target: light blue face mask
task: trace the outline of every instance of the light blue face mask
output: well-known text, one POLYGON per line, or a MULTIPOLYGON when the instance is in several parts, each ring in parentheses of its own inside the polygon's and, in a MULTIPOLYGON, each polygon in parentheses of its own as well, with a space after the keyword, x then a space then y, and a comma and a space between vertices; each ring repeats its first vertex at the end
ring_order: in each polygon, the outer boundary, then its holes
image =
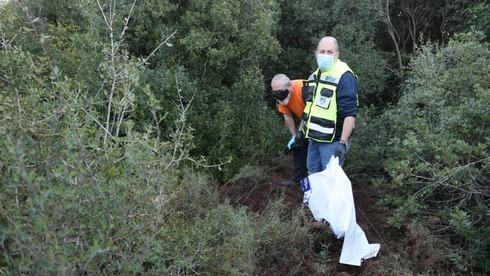
POLYGON ((321 71, 326 71, 330 70, 333 66, 335 62, 335 58, 333 55, 319 54, 317 56, 317 63, 321 71))

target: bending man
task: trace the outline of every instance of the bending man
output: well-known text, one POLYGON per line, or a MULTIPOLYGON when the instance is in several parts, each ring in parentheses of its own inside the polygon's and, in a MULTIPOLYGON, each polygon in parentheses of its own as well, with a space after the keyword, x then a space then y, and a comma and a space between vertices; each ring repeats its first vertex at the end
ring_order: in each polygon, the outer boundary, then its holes
POLYGON ((288 149, 293 151, 293 162, 294 166, 293 173, 293 179, 282 182, 281 185, 286 186, 299 185, 301 180, 307 176, 308 172, 306 165, 306 161, 308 148, 308 140, 304 138, 303 132, 301 130, 301 124, 297 129, 293 114, 300 120, 302 117, 305 104, 302 95, 303 82, 306 80, 290 80, 285 74, 277 74, 271 81, 272 96, 275 98, 278 104, 278 111, 283 114, 285 124, 292 136, 288 144, 288 149))

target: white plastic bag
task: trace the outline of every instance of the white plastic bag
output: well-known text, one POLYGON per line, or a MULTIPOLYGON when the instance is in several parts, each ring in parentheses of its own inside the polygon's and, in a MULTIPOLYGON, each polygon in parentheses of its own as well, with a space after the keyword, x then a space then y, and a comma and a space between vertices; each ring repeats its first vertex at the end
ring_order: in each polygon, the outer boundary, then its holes
POLYGON ((344 239, 339 263, 358 266, 361 265, 362 260, 376 257, 380 248, 380 244, 369 244, 363 231, 357 223, 351 183, 342 168, 340 167, 338 158, 332 156, 324 171, 315 173, 310 175, 301 181, 304 197, 303 202, 308 206, 316 220, 322 222, 329 223, 334 234, 339 238, 345 237, 344 239))

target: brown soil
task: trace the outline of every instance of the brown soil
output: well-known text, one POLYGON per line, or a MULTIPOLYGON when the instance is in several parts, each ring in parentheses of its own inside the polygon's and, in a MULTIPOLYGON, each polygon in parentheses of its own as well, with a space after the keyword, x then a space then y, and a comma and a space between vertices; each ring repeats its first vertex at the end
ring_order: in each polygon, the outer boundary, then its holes
MULTIPOLYGON (((332 260, 330 265, 334 266, 328 270, 333 272, 328 275, 383 275, 379 268, 382 265, 383 257, 397 251, 396 246, 400 247, 404 242, 401 240, 406 236, 404 232, 391 227, 387 223, 388 213, 376 204, 380 197, 380 193, 373 185, 364 183, 352 183, 355 204, 356 206, 356 218, 359 225, 364 231, 369 243, 377 243, 381 244, 381 248, 376 258, 371 259, 364 261, 360 267, 339 264, 338 261, 341 251, 343 239, 333 239, 329 249, 332 260)), ((290 173, 284 169, 280 169, 272 172, 268 172, 266 178, 254 179, 249 179, 239 185, 226 185, 221 188, 221 196, 230 199, 231 203, 236 206, 246 206, 250 211, 259 212, 264 210, 270 200, 284 196, 284 201, 290 209, 304 208, 303 201, 303 193, 300 186, 295 186, 286 188, 279 185, 281 181, 286 180, 290 173)), ((318 225, 311 225, 313 231, 331 231, 326 227, 320 227, 318 225)))

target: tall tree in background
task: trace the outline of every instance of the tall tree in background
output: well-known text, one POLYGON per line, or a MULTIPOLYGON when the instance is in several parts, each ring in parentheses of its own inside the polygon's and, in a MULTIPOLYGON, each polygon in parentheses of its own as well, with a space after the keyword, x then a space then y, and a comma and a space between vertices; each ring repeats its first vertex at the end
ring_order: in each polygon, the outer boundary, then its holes
POLYGON ((396 93, 391 89, 387 89, 387 81, 391 75, 389 66, 387 60, 390 54, 379 51, 377 48, 378 41, 376 35, 379 31, 380 26, 375 18, 376 10, 369 1, 358 1, 350 0, 346 1, 333 1, 329 7, 329 17, 334 18, 335 25, 332 27, 331 34, 339 40, 341 55, 340 59, 345 60, 359 77, 359 101, 362 108, 373 104, 380 107, 392 102, 396 99, 396 93))
POLYGON ((281 45, 281 51, 276 61, 269 63, 263 69, 268 81, 275 74, 282 72, 293 78, 307 78, 315 69, 317 65, 314 59, 314 52, 320 38, 324 36, 334 36, 338 39, 341 50, 341 59, 347 62, 359 77, 361 86, 360 101, 364 104, 379 102, 384 98, 387 65, 385 61, 387 57, 383 53, 377 52, 376 47, 377 43, 376 36, 379 26, 374 18, 376 11, 369 1, 312 1, 308 0, 303 2, 285 1, 281 4, 281 12, 277 37, 281 45))
POLYGON ((280 5, 280 13, 277 17, 278 21, 278 27, 275 34, 281 46, 281 51, 275 60, 264 65, 264 72, 268 87, 274 74, 285 73, 291 78, 307 78, 310 73, 315 69, 316 65, 313 54, 317 43, 317 39, 321 33, 325 33, 333 24, 326 13, 328 1, 304 1, 300 2, 294 1, 282 1, 280 5))
MULTIPOLYGON (((162 49, 149 61, 151 70, 144 77, 152 80, 150 84, 157 93, 157 98, 170 100, 178 98, 173 89, 167 89, 179 81, 182 95, 186 101, 193 100, 189 112, 189 124, 194 128, 195 142, 195 154, 209 156, 211 160, 219 160, 227 156, 233 158, 235 169, 249 162, 253 159, 260 160, 278 146, 273 137, 283 134, 273 111, 267 108, 263 99, 264 80, 260 67, 269 60, 275 57, 279 50, 279 45, 273 34, 276 27, 278 7, 275 1, 250 2, 241 0, 211 1, 151 1, 141 2, 136 8, 139 14, 130 25, 130 42, 137 42, 129 47, 135 51, 129 54, 140 55, 148 51, 147 46, 158 44, 154 36, 159 36, 171 30, 176 30, 175 39, 172 43, 173 47, 162 49)), ((171 103, 168 108, 173 109, 171 103)))
MULTIPOLYGON (((397 66, 399 70, 403 70, 408 62, 419 46, 427 41, 446 43, 451 36, 457 32, 467 31, 475 21, 470 20, 475 16, 475 9, 488 10, 488 0, 441 0, 437 1, 411 0, 371 0, 372 5, 377 7, 378 13, 377 18, 385 24, 387 35, 383 44, 391 51, 395 50, 397 57, 397 66), (386 45, 391 39, 391 47, 386 45)), ((484 21, 488 16, 480 12, 481 16, 484 21)), ((380 31, 380 36, 384 33, 380 31)))

